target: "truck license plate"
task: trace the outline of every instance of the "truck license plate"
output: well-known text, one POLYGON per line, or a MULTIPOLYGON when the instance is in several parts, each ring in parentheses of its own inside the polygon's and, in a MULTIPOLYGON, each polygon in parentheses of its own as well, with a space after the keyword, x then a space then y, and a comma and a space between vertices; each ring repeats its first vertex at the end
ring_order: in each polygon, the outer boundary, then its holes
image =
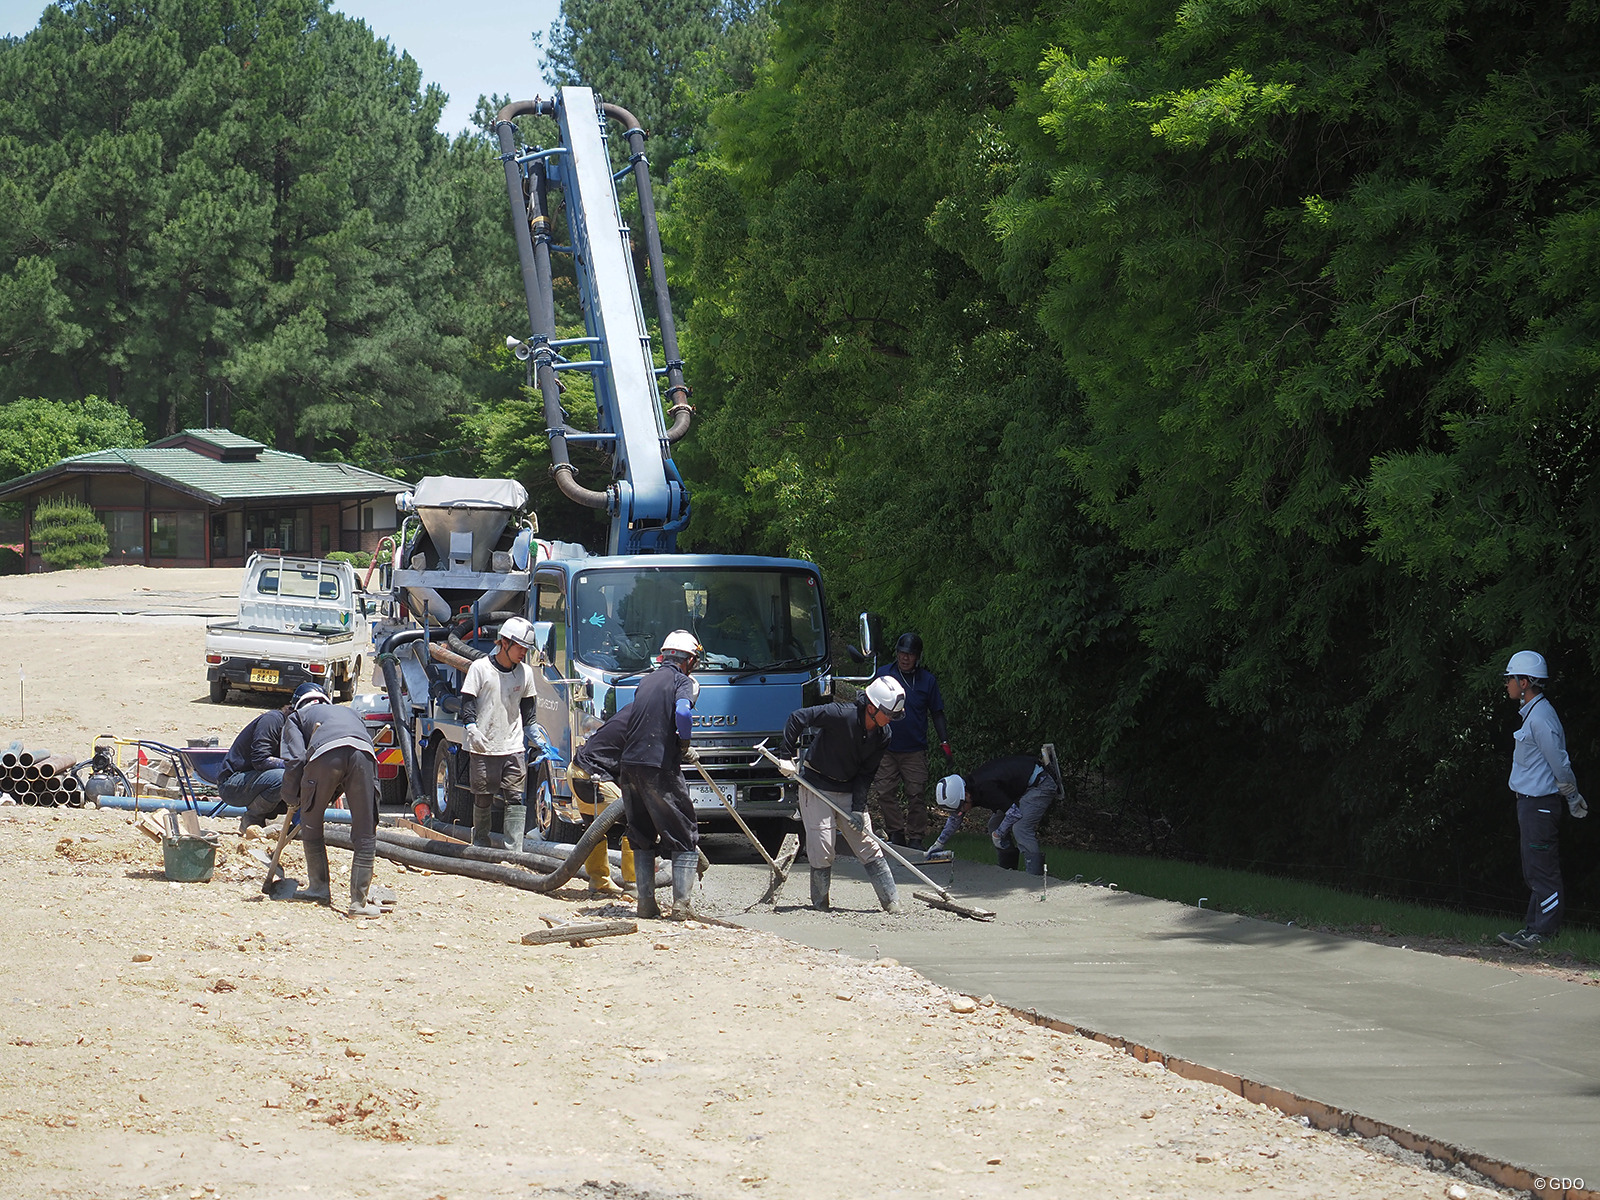
POLYGON ((250 672, 250 682, 256 684, 275 685, 279 683, 279 671, 275 669, 252 668, 250 672))
POLYGON ((691 802, 695 808, 714 808, 721 807, 720 803, 713 788, 705 784, 692 784, 688 785, 691 802))

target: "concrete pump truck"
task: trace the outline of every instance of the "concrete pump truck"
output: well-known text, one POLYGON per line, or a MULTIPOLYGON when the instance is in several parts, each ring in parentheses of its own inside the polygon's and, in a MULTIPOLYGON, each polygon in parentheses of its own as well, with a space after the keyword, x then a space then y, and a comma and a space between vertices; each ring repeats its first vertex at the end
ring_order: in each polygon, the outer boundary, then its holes
MULTIPOLYGON (((399 731, 415 799, 443 817, 470 811, 459 689, 469 658, 491 648, 497 626, 515 614, 533 622, 538 651, 538 745, 529 750, 529 810, 540 834, 551 841, 573 841, 593 807, 581 805, 568 781, 572 754, 602 721, 628 702, 670 631, 689 629, 703 645, 691 739, 702 764, 761 838, 775 846, 794 825, 795 785, 755 760, 752 746, 779 737, 788 713, 832 694, 828 629, 819 569, 795 558, 676 554, 676 537, 690 518, 690 494, 672 459, 672 447, 689 429, 691 414, 666 282, 642 131, 634 116, 581 87, 566 87, 554 99, 513 102, 499 112, 496 124, 529 319, 529 334, 506 340, 530 367, 542 400, 555 483, 567 498, 610 517, 605 552, 539 540, 522 485, 508 480, 423 479, 408 500, 391 578, 394 618, 374 635, 389 685, 388 703, 368 716, 399 731), (637 191, 640 223, 660 332, 660 361, 640 301, 630 231, 618 202, 616 182, 630 175, 637 191), (557 335, 551 256, 569 255, 585 329, 582 337, 557 335), (561 376, 578 370, 592 379, 598 412, 597 429, 574 429, 562 402, 561 376), (599 448, 612 466, 604 489, 585 488, 568 456, 572 445, 599 448), (520 146, 513 119, 530 114, 555 118, 560 140, 548 148, 520 146), (606 141, 612 127, 627 141, 627 165, 615 171, 606 141)), ((709 827, 727 818, 713 791, 695 773, 688 780, 698 817, 709 827)), ((868 654, 876 622, 862 620, 868 654)))

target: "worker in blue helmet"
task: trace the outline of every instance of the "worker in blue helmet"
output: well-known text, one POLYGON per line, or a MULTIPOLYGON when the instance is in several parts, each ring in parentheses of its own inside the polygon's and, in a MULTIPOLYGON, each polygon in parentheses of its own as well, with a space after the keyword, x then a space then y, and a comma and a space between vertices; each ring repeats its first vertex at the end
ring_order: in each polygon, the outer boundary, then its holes
POLYGON ((1499 933, 1499 941, 1518 949, 1534 951, 1559 932, 1565 904, 1559 857, 1559 831, 1563 806, 1575 819, 1587 816, 1587 804, 1578 789, 1566 748, 1564 728, 1545 692, 1550 672, 1543 655, 1525 649, 1510 656, 1504 676, 1508 697, 1519 704, 1520 725, 1515 734, 1512 767, 1508 783, 1515 799, 1521 845, 1522 869, 1530 895, 1524 927, 1515 933, 1499 933))

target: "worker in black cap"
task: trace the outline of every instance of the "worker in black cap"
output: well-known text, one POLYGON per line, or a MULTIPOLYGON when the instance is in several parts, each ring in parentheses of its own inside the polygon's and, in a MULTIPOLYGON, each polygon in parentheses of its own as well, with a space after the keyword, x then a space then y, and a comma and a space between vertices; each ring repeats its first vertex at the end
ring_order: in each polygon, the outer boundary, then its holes
POLYGON ((309 886, 295 898, 331 904, 330 877, 324 833, 324 813, 342 791, 351 814, 353 861, 351 870, 349 916, 380 916, 383 910, 370 896, 375 856, 378 794, 375 749, 364 719, 350 708, 331 704, 327 695, 314 684, 304 684, 295 692, 291 712, 284 725, 281 751, 286 764, 282 792, 286 802, 298 808, 309 886))

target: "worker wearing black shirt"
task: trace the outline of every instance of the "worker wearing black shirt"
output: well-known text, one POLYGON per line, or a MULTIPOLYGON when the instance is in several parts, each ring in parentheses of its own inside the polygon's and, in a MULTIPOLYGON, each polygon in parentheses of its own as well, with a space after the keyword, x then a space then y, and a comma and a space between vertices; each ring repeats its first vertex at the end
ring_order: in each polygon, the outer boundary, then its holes
POLYGON ((641 679, 631 702, 612 719, 626 718, 618 774, 627 815, 627 839, 632 843, 639 886, 636 907, 639 918, 659 918, 654 886, 657 853, 672 860, 672 919, 691 918, 690 898, 698 867, 698 827, 681 766, 683 749, 688 746, 692 674, 702 649, 694 634, 679 629, 668 635, 660 651, 661 666, 641 679))
POLYGON ((841 834, 865 869, 884 911, 900 912, 896 887, 890 866, 877 842, 865 835, 872 831, 866 803, 888 741, 888 724, 905 708, 904 686, 890 677, 874 679, 854 702, 838 702, 795 710, 787 720, 780 749, 783 774, 797 777, 824 793, 835 806, 850 813, 850 821, 836 827, 834 810, 801 786, 797 803, 806 832, 806 856, 809 863, 812 907, 820 911, 828 911, 835 833, 841 834), (814 735, 797 769, 794 759, 804 734, 814 735))
POLYGON ((218 787, 222 798, 228 805, 246 807, 240 826, 241 833, 253 825, 263 825, 266 819, 283 809, 280 794, 285 764, 278 751, 281 733, 290 706, 286 705, 263 713, 244 727, 233 741, 218 778, 218 787))
POLYGON ((320 689, 308 684, 297 690, 294 709, 284 723, 281 752, 286 764, 283 793, 286 802, 298 806, 309 888, 295 897, 330 904, 331 892, 323 819, 329 805, 342 793, 351 814, 353 859, 350 877, 350 902, 347 911, 351 916, 379 916, 382 909, 370 896, 376 847, 377 789, 375 750, 366 721, 350 708, 332 705, 320 689))
MULTIPOLYGON (((621 769, 620 759, 626 739, 630 705, 621 710, 592 733, 573 756, 568 778, 573 794, 582 804, 592 806, 598 812, 621 796, 620 786, 616 781, 621 769)), ((608 846, 601 841, 584 864, 589 877, 591 895, 598 897, 617 892, 610 879, 608 846)), ((621 870, 624 892, 635 891, 635 863, 631 841, 624 835, 621 840, 621 870)))
POLYGON ((939 858, 947 840, 954 835, 966 813, 976 806, 992 811, 986 827, 996 847, 999 866, 1014 870, 1020 857, 1028 874, 1043 875, 1044 857, 1037 833, 1047 811, 1061 793, 1054 776, 1041 758, 1033 755, 1010 755, 991 760, 967 775, 949 775, 936 788, 936 802, 952 814, 929 854, 930 859, 939 858))

